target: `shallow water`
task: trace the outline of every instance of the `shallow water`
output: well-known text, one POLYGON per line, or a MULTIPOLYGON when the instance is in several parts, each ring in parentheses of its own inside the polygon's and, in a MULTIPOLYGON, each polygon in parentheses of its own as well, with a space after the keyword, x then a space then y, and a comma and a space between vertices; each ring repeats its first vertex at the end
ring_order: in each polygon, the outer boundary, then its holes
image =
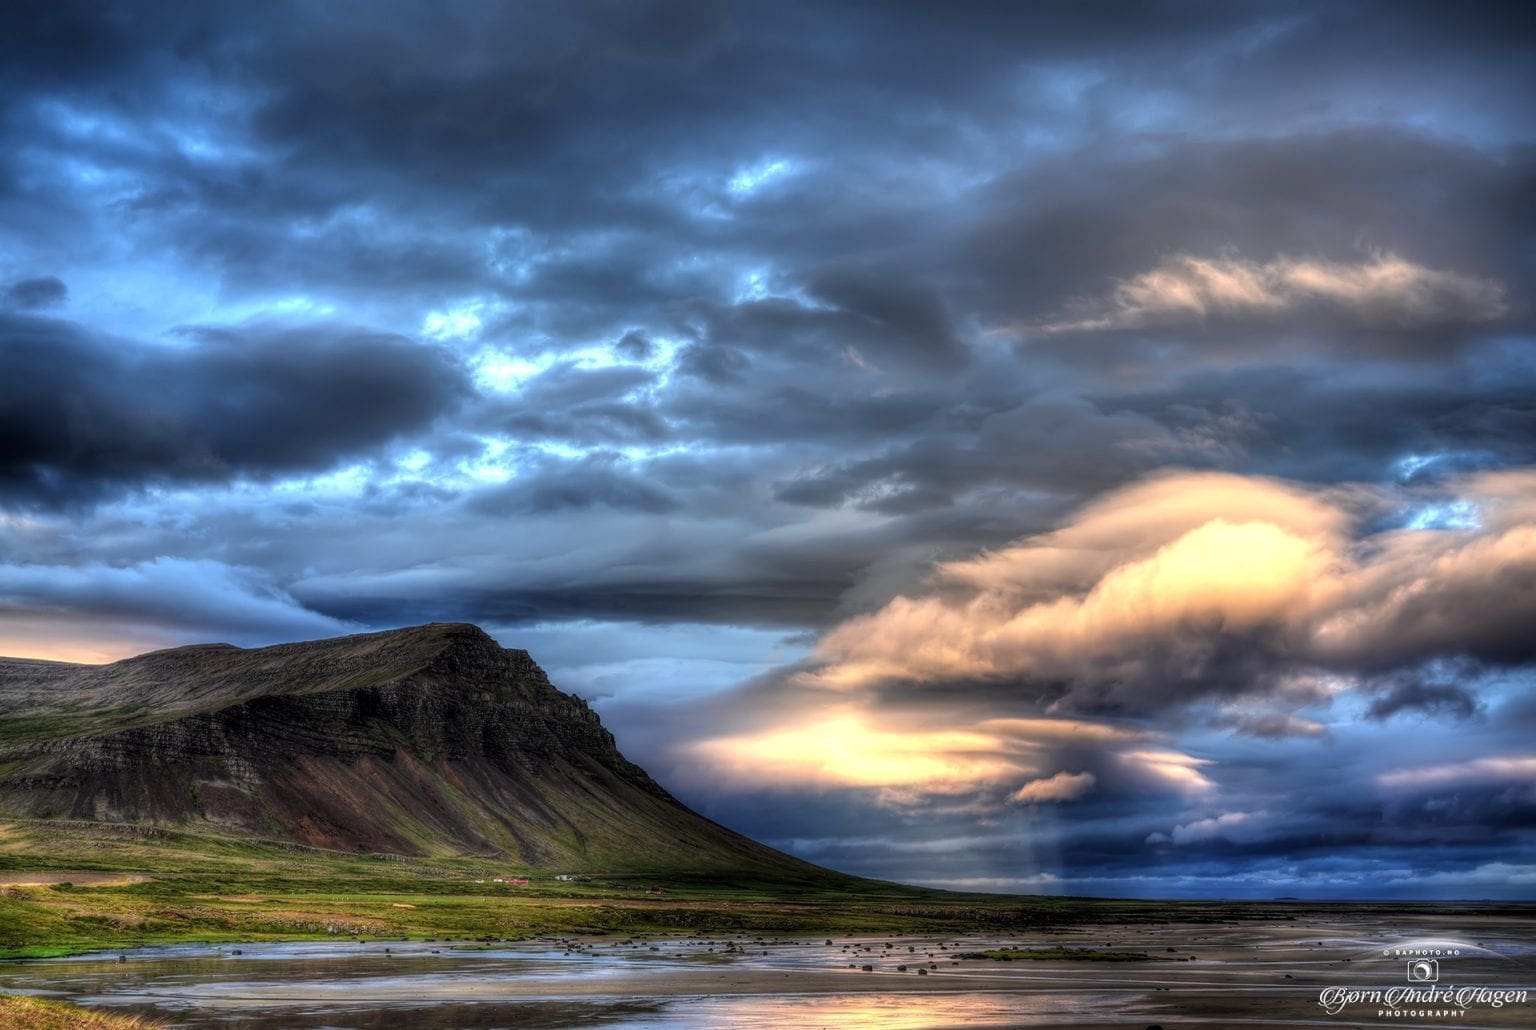
MULTIPOLYGON (((1318 989, 1329 984, 1401 982, 1401 962, 1377 959, 1388 940, 1426 940, 1429 926, 1387 932, 1374 927, 1317 921, 1310 925, 1105 927, 1045 937, 746 938, 555 939, 499 944, 378 941, 157 947, 110 955, 0 963, 0 989, 62 998, 95 1008, 153 1017, 181 1030, 230 1030, 420 1028, 424 1030, 596 1027, 657 1030, 784 1030, 803 1027, 855 1027, 876 1030, 1053 1026, 1143 1027, 1156 1022, 1232 1027, 1351 1026, 1318 1010, 1318 989), (1130 948, 1156 954, 1160 962, 958 960, 958 953, 996 946, 1130 948)), ((1459 926, 1455 939, 1482 942, 1446 964, 1473 982, 1528 984, 1534 979, 1531 922, 1519 920, 1482 926, 1475 937, 1459 926)), ((1469 1012, 1456 1026, 1527 1026, 1535 1008, 1469 1012)), ((1397 1018, 1394 1026, 1437 1026, 1439 1022, 1397 1018)))
MULTIPOLYGON (((413 1027, 431 1030, 502 1027, 710 1028, 867 1027, 873 1030, 916 1030, 931 1027, 994 1027, 1057 1023, 1064 1015, 1098 1023, 1114 1004, 1114 992, 1082 992, 1067 1004, 1005 989, 964 990, 956 983, 928 992, 870 989, 870 976, 901 977, 904 988, 917 960, 894 954, 877 974, 847 969, 846 937, 833 947, 811 941, 742 945, 746 952, 726 953, 720 943, 672 940, 593 944, 572 951, 557 942, 492 946, 389 941, 360 944, 251 944, 234 947, 171 946, 104 955, 0 964, 0 988, 67 999, 91 1007, 155 1017, 174 1027, 240 1029, 413 1027), (802 982, 817 976, 855 976, 852 993, 838 993, 836 984, 802 982), (765 976, 786 981, 776 993, 763 993, 765 976), (894 972, 899 959, 913 964, 907 976, 894 972)), ((859 964, 875 957, 852 952, 859 964)))

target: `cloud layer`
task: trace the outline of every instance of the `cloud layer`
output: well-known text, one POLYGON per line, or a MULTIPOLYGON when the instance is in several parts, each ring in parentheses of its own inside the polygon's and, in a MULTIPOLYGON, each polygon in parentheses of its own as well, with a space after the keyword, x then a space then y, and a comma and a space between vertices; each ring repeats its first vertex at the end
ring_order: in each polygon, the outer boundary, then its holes
POLYGON ((1169 474, 1119 491, 1083 510, 1061 528, 969 560, 939 565, 926 594, 903 596, 827 632, 817 649, 815 669, 803 674, 811 683, 847 690, 884 684, 1008 679, 1062 707, 1147 710, 1203 696, 1272 690, 1279 677, 1300 672, 1372 672, 1458 656, 1490 664, 1524 664, 1536 657, 1528 627, 1536 620, 1536 594, 1525 587, 1536 574, 1536 472, 1510 469, 1447 484, 1476 522, 1462 529, 1397 529, 1365 534, 1360 523, 1389 504, 1386 496, 1336 487, 1320 489, 1224 474, 1169 474))
POLYGON ((0 480, 10 503, 62 503, 99 499, 102 494, 167 481, 217 482, 332 469, 339 461, 369 452, 405 433, 420 430, 454 407, 468 391, 468 378, 450 355, 397 337, 327 326, 246 325, 235 329, 196 329, 189 344, 149 347, 92 333, 63 321, 0 315, 5 347, 0 352, 0 480))
POLYGON ((1183 254, 1165 259, 1158 267, 1120 283, 1104 302, 1083 302, 1087 311, 1081 321, 1046 324, 1047 332, 1201 325, 1213 320, 1265 318, 1293 323, 1315 316, 1342 319, 1368 328, 1406 330, 1494 322, 1509 312, 1504 289, 1499 282, 1420 266, 1391 254, 1380 254, 1356 263, 1308 259, 1278 258, 1261 264, 1235 257, 1202 258, 1183 254))
POLYGON ((713 817, 835 865, 896 879, 1097 893, 1517 893, 1534 823, 1522 783, 1483 776, 1386 787, 1392 753, 1429 769, 1524 753, 1531 726, 1531 467, 1536 467, 1531 104, 1536 88, 1530 20, 1512 5, 1005 5, 589 3, 60 3, 0 7, 0 643, 10 652, 102 659, 192 640, 267 641, 439 619, 477 620, 594 699, 628 751, 713 817))

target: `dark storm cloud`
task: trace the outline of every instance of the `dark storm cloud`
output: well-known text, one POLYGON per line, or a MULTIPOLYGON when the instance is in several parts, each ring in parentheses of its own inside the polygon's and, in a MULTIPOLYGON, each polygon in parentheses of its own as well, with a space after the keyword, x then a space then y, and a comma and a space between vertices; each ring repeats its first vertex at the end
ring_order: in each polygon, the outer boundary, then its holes
POLYGON ((541 408, 520 403, 513 412, 496 417, 489 426, 522 440, 558 440, 589 447, 664 441, 673 435, 668 423, 647 403, 590 402, 569 408, 541 408))
POLYGON ((342 328, 265 326, 195 331, 183 346, 145 346, 91 332, 69 323, 0 313, 0 485, 9 504, 60 503, 95 499, 108 490, 166 482, 222 482, 237 477, 327 470, 343 458, 363 454, 409 430, 420 429, 455 406, 466 390, 465 375, 448 354, 398 338, 342 328))
MULTIPOLYGON (((453 509, 437 504, 360 519, 327 537, 324 573, 303 578, 292 590, 308 607, 341 618, 386 626, 460 617, 509 627, 581 618, 758 626, 786 630, 827 621, 835 613, 836 599, 858 584, 860 573, 879 558, 886 542, 879 536, 853 532, 808 543, 766 537, 743 544, 737 537, 734 515, 711 520, 673 509, 683 492, 667 479, 641 480, 625 475, 610 461, 592 461, 583 477, 565 476, 557 464, 529 477, 532 486, 485 487, 453 509), (387 531, 403 539, 396 568, 381 571, 361 561, 370 551, 363 543, 387 531), (447 547, 433 535, 443 534, 454 542, 447 547)), ((736 498, 736 506, 752 508, 751 498, 736 498)), ((730 482, 719 485, 723 495, 734 489, 730 482)))
MULTIPOLYGON (((641 367, 620 365, 597 369, 582 369, 570 361, 554 365, 523 383, 512 400, 486 402, 477 423, 488 431, 500 432, 522 440, 558 440, 589 446, 655 442, 669 438, 673 431, 649 397, 657 375, 641 367)), ((581 479, 591 463, 583 458, 571 472, 581 479)))
MULTIPOLYGON (((1346 257, 1368 244, 1493 275, 1508 266, 1509 214, 1523 219, 1527 164, 1390 128, 1233 143, 1148 137, 1151 156, 1124 153, 1104 126, 1077 126, 1074 105, 1109 104, 1119 93, 1099 62, 1130 60, 1130 77, 1204 44, 1218 73, 1239 80, 1273 74, 1263 32, 1280 25, 1275 50, 1326 37, 1329 59, 1345 66, 1332 32, 1363 32, 1364 24, 1331 11, 1206 11, 1195 17, 1120 10, 1099 24, 1042 12, 937 13, 779 8, 765 20, 720 6, 663 8, 590 19, 558 4, 491 12, 456 7, 440 18, 389 6, 345 8, 336 18, 284 27, 229 10, 225 40, 190 9, 157 41, 150 26, 131 21, 108 35, 140 59, 176 57, 126 84, 140 105, 177 74, 216 65, 237 89, 255 85, 261 98, 238 106, 251 145, 221 165, 161 151, 134 158, 163 223, 176 229, 166 242, 221 265, 226 281, 274 287, 286 276, 349 294, 367 283, 484 290, 518 298, 536 324, 569 330, 597 315, 670 305, 708 280, 666 271, 675 261, 722 247, 778 261, 808 294, 828 302, 836 335, 927 366, 964 360, 946 313, 961 305, 1000 320, 1043 317, 1082 292, 1145 271, 1170 251, 1237 248, 1262 261, 1279 252, 1346 257), (962 136, 999 130, 1029 112, 1059 118, 1097 142, 1004 177, 962 167, 956 174, 996 179, 959 204, 921 184, 869 183, 871 162, 886 170, 935 152, 971 156, 962 136), (675 180, 677 165, 719 182, 776 150, 816 152, 831 130, 849 157, 751 198, 710 195, 738 225, 688 209, 704 186, 675 180), (483 268, 483 244, 412 231, 418 217, 455 229, 513 224, 541 254, 517 274, 483 268), (1158 27, 1141 37, 1120 33, 1142 21, 1158 27), (713 143, 708 156, 686 142, 703 134, 713 143), (1044 53, 1056 62, 1041 70, 1027 62, 1044 53)), ((1445 33, 1402 30, 1399 45, 1435 54, 1435 70, 1454 69, 1486 41, 1458 18, 1445 33)), ((74 139, 60 153, 108 144, 74 139)))
POLYGON ((47 276, 20 280, 10 285, 3 294, 7 306, 23 309, 43 308, 55 306, 63 303, 67 296, 67 286, 56 277, 47 276))
POLYGON ((608 576, 591 576, 591 582, 561 582, 550 586, 478 585, 448 575, 440 588, 419 599, 393 592, 374 597, 362 583, 338 597, 309 586, 299 591, 306 605, 340 620, 379 625, 402 625, 461 618, 470 612, 475 621, 509 626, 508 640, 516 642, 516 628, 568 620, 609 620, 654 623, 674 622, 793 628, 829 615, 826 596, 847 585, 829 573, 821 580, 763 578, 723 586, 716 578, 627 578, 621 583, 608 576))
MULTIPOLYGON (((1053 158, 990 188, 994 199, 965 252, 990 288, 985 298, 993 317, 1030 327, 1071 313, 1072 305, 1157 268, 1169 254, 1218 259, 1224 254, 1264 261, 1277 257, 1361 261, 1372 251, 1394 253, 1417 263, 1527 286, 1533 272, 1521 242, 1536 226, 1524 198, 1533 187, 1533 166, 1527 150, 1493 151, 1407 131, 1372 127, 1249 141, 1181 139, 1150 145, 1150 155, 1111 149, 1097 155, 1078 152, 1053 158)), ((1470 310, 1452 299, 1420 324, 1378 331, 1382 318, 1362 309, 1353 319, 1363 331, 1342 335, 1322 311, 1286 318, 1288 336, 1307 329, 1329 350, 1363 344, 1376 351, 1421 356, 1464 334, 1455 331, 1470 310)), ((1205 320, 1180 326, 1224 349, 1240 347, 1253 319, 1245 321, 1205 320)), ((1128 343, 1107 341, 1096 350, 1112 355, 1128 343)), ((1531 309, 1519 298, 1516 310, 1528 321, 1531 309)))
POLYGON ((1213 720, 1213 725, 1230 728, 1233 732, 1267 740, 1281 740, 1294 737, 1322 738, 1329 736, 1328 726, 1284 712, 1266 712, 1242 714, 1228 714, 1213 720))
POLYGON ((1477 699, 1465 688, 1454 683, 1435 679, 1420 673, 1406 673, 1386 678, 1371 685, 1380 693, 1370 703, 1365 712, 1369 718, 1386 719, 1402 713, 1416 714, 1422 717, 1444 716, 1456 719, 1468 719, 1479 711, 1477 699))
POLYGON ((358 627, 306 609, 257 569, 230 566, 216 561, 161 558, 127 567, 114 567, 95 563, 71 565, 0 565, 0 625, 9 617, 33 609, 65 609, 86 628, 92 619, 135 621, 150 620, 183 632, 218 635, 239 643, 262 642, 276 635, 304 638, 344 634, 358 627))
POLYGON ((515 485, 480 492, 470 503, 476 511, 492 515, 573 510, 599 506, 657 514, 678 510, 679 502, 663 488, 645 478, 626 471, 619 455, 599 453, 588 454, 578 462, 551 462, 546 470, 526 470, 515 485))
POLYGON ((878 271, 863 274, 847 269, 815 276, 805 285, 812 296, 832 305, 863 323, 861 333, 838 332, 842 338, 863 339, 866 349, 878 347, 873 356, 878 361, 884 356, 950 371, 967 360, 967 352, 958 339, 940 295, 905 276, 878 271))
POLYGON ((1374 366, 1351 371, 1325 365, 1265 366, 1199 372, 1158 391, 1095 398, 1098 405, 1154 419, 1214 467, 1257 469, 1275 474, 1324 480, 1373 480, 1405 455, 1422 455, 1432 467, 1402 473, 1419 481, 1460 469, 1536 462, 1536 366, 1496 355, 1449 369, 1393 371, 1374 366))
POLYGON ((966 494, 999 488, 1032 489, 1079 495, 1092 493, 1170 460, 1192 463, 1203 456, 1143 415, 1104 409, 1091 401, 1066 393, 1038 395, 991 411, 973 402, 936 412, 932 431, 868 457, 842 461, 806 471, 777 485, 777 497, 794 503, 835 506, 848 502, 877 511, 902 512, 947 505, 966 494))
POLYGON ((72 86, 118 73, 140 51, 131 28, 133 19, 122 12, 109 12, 92 3, 22 3, 8 5, 0 18, 0 57, 0 71, 12 97, 23 95, 22 90, 44 86, 72 86))

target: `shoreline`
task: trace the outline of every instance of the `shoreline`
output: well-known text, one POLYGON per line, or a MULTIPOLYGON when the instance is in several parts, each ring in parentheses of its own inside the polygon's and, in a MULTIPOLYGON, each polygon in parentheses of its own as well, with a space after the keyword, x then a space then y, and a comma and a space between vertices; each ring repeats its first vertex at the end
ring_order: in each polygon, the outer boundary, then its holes
MULTIPOLYGON (((1082 961, 1057 958, 1007 962, 959 955, 996 946, 1036 948, 1054 956, 1062 934, 1013 932, 845 935, 711 933, 535 935, 508 942, 379 939, 156 945, 127 953, 125 964, 108 952, 31 962, 0 962, 0 991, 71 984, 71 1000, 140 1016, 172 1013, 182 1026, 202 1028, 236 1017, 264 1030, 310 1015, 346 1025, 371 1013, 433 1014, 422 1026, 470 1025, 464 1013, 490 1013, 516 1021, 519 1013, 647 1012, 645 1025, 695 1028, 697 1019, 780 1012, 816 1014, 830 1024, 901 1027, 958 1025, 957 1013, 980 1011, 983 1026, 1021 1025, 1135 1027, 1163 1021, 1241 1027, 1357 1025, 1374 1021, 1355 1011, 1331 1019, 1319 1006, 1320 991, 1337 986, 1365 986, 1402 978, 1401 962, 1380 957, 1390 946, 1431 935, 1491 944, 1447 966, 1486 986, 1536 983, 1536 920, 1443 912, 1432 918, 1391 921, 1327 914, 1299 923, 1136 923, 1079 927, 1070 932, 1072 946, 1113 947, 1169 957, 1157 962, 1082 961), (915 1011, 933 1022, 910 1021, 915 1011)), ((1455 1023, 1466 1030, 1526 1026, 1536 1008, 1513 1006, 1479 1011, 1455 1023)), ((1382 1025, 1425 1027, 1441 1025, 1432 1019, 1398 1018, 1382 1025)))
MULTIPOLYGON (((1275 902, 1190 901, 1152 902, 1104 899, 992 898, 971 905, 994 917, 1016 909, 1018 919, 969 919, 920 911, 953 907, 930 900, 899 915, 861 901, 821 905, 719 898, 677 899, 662 903, 622 897, 486 897, 474 895, 351 893, 347 906, 301 894, 267 890, 264 896, 174 892, 163 901, 229 910, 231 921, 261 920, 263 908, 276 907, 282 919, 314 925, 313 929, 242 932, 238 926, 159 927, 155 931, 0 947, 0 962, 42 961, 156 948, 223 947, 387 941, 472 945, 518 944, 552 939, 679 938, 747 932, 805 939, 833 936, 1028 933, 1052 937, 1058 946, 1079 933, 1115 925, 1274 926, 1320 918, 1364 918, 1437 919, 1460 914, 1536 921, 1536 903, 1492 902, 1471 905, 1451 902, 1284 902, 1291 910, 1277 911, 1275 902), (450 909, 458 922, 495 924, 494 930, 433 921, 450 909), (337 928, 339 924, 367 922, 367 927, 337 928)), ((176 882, 148 875, 114 874, 110 883, 0 883, 0 913, 20 889, 64 890, 72 901, 131 887, 176 882)), ((56 899, 36 896, 30 899, 46 904, 56 899)))

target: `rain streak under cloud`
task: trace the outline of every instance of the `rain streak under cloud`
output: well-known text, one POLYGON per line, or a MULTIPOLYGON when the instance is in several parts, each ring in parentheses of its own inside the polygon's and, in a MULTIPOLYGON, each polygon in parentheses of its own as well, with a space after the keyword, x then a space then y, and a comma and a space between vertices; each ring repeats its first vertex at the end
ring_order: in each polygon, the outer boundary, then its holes
POLYGON ((1536 328, 1532 311, 1536 45, 1516 5, 1351 4, 663 4, 9 4, 0 15, 0 653, 94 661, 206 639, 253 645, 442 619, 478 622, 597 706, 627 752, 708 816, 813 860, 867 875, 961 887, 1133 895, 1529 897, 1536 867, 1536 328))

